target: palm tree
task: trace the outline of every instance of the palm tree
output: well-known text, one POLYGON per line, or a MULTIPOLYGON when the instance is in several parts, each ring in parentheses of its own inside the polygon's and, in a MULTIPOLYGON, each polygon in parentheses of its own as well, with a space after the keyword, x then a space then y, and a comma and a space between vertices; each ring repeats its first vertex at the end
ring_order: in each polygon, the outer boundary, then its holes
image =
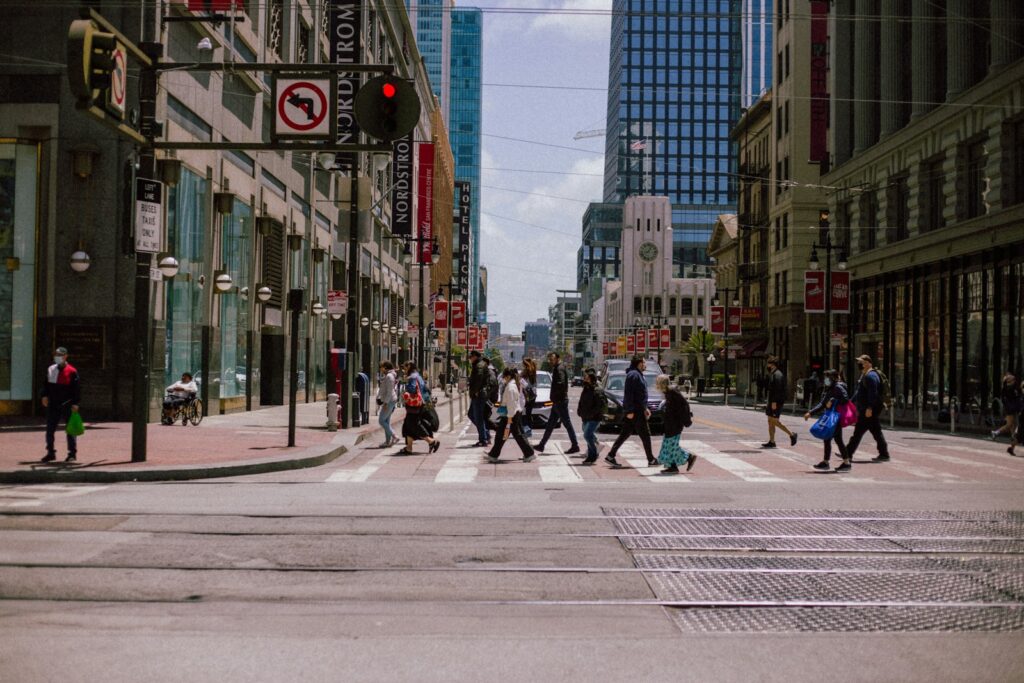
POLYGON ((691 370, 692 375, 693 363, 701 367, 707 355, 713 352, 716 346, 717 341, 710 331, 701 328, 691 335, 681 349, 682 353, 689 355, 692 359, 691 370))

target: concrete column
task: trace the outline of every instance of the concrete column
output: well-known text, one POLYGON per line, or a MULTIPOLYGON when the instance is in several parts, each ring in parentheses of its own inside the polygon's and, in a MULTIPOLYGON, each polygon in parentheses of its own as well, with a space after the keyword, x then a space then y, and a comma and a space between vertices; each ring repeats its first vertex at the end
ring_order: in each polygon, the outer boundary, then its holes
POLYGON ((913 0, 912 42, 912 98, 913 102, 912 119, 931 111, 943 99, 944 82, 942 65, 936 62, 937 38, 941 25, 937 23, 938 11, 932 0, 913 0))
POLYGON ((1020 58, 1024 52, 1022 45, 1024 41, 1024 30, 1020 24, 1024 19, 1024 11, 1019 0, 990 0, 991 52, 991 69, 995 70, 1020 58))
POLYGON ((877 142, 879 135, 879 97, 880 93, 879 64, 879 23, 875 18, 878 14, 879 0, 856 0, 856 13, 858 17, 854 30, 854 93, 855 97, 854 110, 854 154, 864 151, 877 142))
POLYGON ((972 0, 947 0, 947 20, 946 24, 947 38, 946 66, 947 74, 946 102, 951 101, 972 85, 973 60, 979 58, 974 53, 974 28, 969 22, 972 16, 971 9, 972 0))
POLYGON ((906 100, 903 80, 904 66, 902 62, 903 50, 903 21, 907 15, 904 0, 882 0, 880 94, 881 92, 881 133, 883 137, 892 134, 904 124, 903 115, 906 100))
POLYGON ((833 60, 832 71, 834 80, 832 90, 834 97, 833 105, 834 119, 832 127, 834 150, 834 164, 838 166, 848 160, 852 156, 853 142, 852 138, 853 120, 853 67, 852 63, 853 41, 853 24, 850 18, 854 12, 853 0, 836 0, 835 5, 834 36, 831 56, 833 60))

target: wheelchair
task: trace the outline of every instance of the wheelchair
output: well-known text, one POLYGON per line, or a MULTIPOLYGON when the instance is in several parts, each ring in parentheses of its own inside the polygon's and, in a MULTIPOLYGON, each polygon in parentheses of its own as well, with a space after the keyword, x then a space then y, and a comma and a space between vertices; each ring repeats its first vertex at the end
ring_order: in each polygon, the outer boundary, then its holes
MULTIPOLYGON (((194 394, 190 394, 183 399, 176 400, 170 405, 165 404, 163 413, 161 419, 161 423, 165 425, 172 425, 179 420, 183 426, 190 423, 194 426, 198 426, 201 422, 203 418, 203 407, 202 400, 194 394)), ((169 393, 166 398, 171 398, 169 393)))

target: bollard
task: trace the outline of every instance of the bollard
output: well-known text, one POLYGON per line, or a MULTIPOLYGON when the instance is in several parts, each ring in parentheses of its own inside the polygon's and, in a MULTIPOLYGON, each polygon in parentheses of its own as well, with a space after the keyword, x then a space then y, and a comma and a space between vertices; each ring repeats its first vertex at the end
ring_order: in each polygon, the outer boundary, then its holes
POLYGON ((918 430, 923 432, 923 395, 918 395, 917 399, 918 415, 918 430))
POLYGON ((894 411, 895 405, 891 403, 889 407, 890 417, 890 426, 889 424, 890 429, 893 429, 895 425, 895 409, 894 411))
POLYGON ((361 424, 362 413, 360 405, 360 394, 357 392, 353 392, 351 396, 351 405, 353 405, 352 416, 352 426, 358 426, 361 424))
POLYGON ((330 432, 336 432, 338 428, 337 414, 338 416, 338 395, 334 393, 330 393, 327 397, 327 430, 330 432))
POLYGON ((956 420, 958 416, 957 403, 956 398, 950 398, 950 433, 955 435, 956 420))
POLYGON ((455 397, 454 393, 455 389, 453 389, 453 392, 448 401, 449 413, 449 432, 454 431, 454 407, 455 397))

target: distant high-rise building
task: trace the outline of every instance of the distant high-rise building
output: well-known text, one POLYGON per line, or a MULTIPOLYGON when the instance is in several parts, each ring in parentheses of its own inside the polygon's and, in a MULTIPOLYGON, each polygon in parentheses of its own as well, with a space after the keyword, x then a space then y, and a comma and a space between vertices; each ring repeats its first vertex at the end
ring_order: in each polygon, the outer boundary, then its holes
POLYGON ((772 10, 773 0, 743 0, 743 8, 741 22, 742 47, 741 92, 741 107, 747 109, 772 85, 772 10))
POLYGON ((525 351, 526 356, 531 357, 537 360, 541 359, 546 352, 550 350, 551 321, 544 319, 525 323, 524 333, 525 351))
POLYGON ((694 264, 706 264, 706 246, 717 215, 735 212, 735 145, 730 140, 730 131, 739 119, 741 77, 741 0, 707 0, 697 3, 690 0, 613 0, 605 159, 604 202, 621 203, 632 195, 667 196, 672 205, 673 239, 673 276, 686 276, 694 264))
MULTIPOLYGON (((456 180, 470 181, 471 201, 471 236, 469 273, 476 274, 479 270, 481 198, 482 38, 483 15, 479 9, 467 8, 451 10, 451 82, 448 120, 451 146, 455 161, 456 180)), ((473 279, 469 298, 471 318, 478 321, 486 320, 486 302, 478 279, 473 279)))
POLYGON ((416 31, 416 43, 427 70, 433 91, 442 105, 442 112, 447 122, 450 114, 448 109, 450 101, 451 33, 452 0, 419 0, 413 4, 407 2, 411 21, 416 31))

